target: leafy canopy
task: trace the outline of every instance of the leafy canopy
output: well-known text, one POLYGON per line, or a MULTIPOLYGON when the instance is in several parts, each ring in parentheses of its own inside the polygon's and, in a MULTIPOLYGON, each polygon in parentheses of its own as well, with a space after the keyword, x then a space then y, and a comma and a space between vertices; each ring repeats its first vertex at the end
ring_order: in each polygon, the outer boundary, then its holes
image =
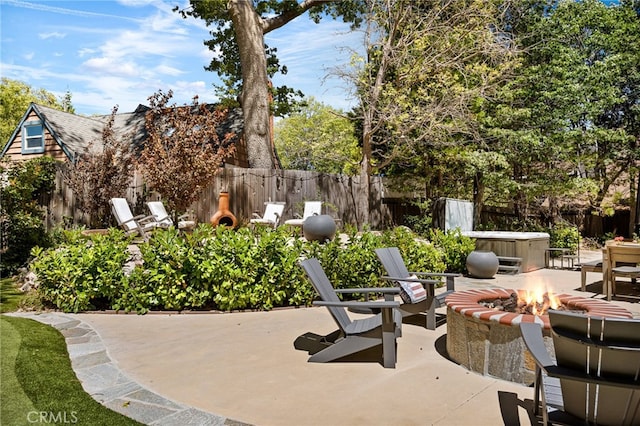
POLYGON ((315 100, 311 97, 300 112, 292 114, 276 123, 275 128, 275 144, 278 151, 282 166, 286 169, 311 170, 328 173, 342 173, 350 175, 356 174, 361 154, 357 139, 354 133, 354 125, 342 112, 315 100))

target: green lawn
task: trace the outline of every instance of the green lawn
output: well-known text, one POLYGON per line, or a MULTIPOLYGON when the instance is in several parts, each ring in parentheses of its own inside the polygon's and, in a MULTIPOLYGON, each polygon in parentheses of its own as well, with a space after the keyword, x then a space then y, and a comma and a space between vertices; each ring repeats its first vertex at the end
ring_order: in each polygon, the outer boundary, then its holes
MULTIPOLYGON (((137 425, 141 424, 103 406, 86 393, 72 370, 64 338, 58 330, 30 319, 0 315, 0 424, 4 426, 39 424, 116 425, 137 425)), ((14 289, 11 280, 4 279, 0 283, 0 311, 5 313, 16 309, 22 294, 14 289)))
POLYGON ((25 295, 16 287, 12 278, 2 278, 0 281, 0 313, 12 312, 16 311, 20 302, 25 295))

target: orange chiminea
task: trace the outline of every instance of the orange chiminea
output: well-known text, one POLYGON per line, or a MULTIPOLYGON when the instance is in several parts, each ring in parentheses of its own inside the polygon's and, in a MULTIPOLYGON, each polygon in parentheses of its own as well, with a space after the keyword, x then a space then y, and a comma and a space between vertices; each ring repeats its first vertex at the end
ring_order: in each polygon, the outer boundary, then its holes
POLYGON ((234 228, 237 224, 237 220, 233 213, 229 209, 229 192, 221 192, 219 198, 219 204, 217 212, 211 217, 210 222, 213 226, 224 225, 228 227, 234 228))

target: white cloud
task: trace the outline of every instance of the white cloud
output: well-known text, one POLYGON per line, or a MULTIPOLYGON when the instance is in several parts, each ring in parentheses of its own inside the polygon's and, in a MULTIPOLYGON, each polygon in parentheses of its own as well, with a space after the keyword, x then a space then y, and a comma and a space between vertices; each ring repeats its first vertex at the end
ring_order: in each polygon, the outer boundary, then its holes
POLYGON ((84 48, 83 48, 78 51, 78 56, 81 57, 85 56, 86 55, 90 55, 96 53, 97 51, 96 49, 84 48))
POLYGON ((51 38, 56 38, 61 39, 66 37, 66 34, 58 32, 51 32, 49 33, 39 33, 38 36, 41 39, 45 40, 51 38))
POLYGON ((162 65, 162 64, 156 67, 155 68, 155 72, 156 70, 158 74, 163 74, 172 76, 176 76, 184 74, 185 72, 174 67, 173 67, 166 65, 162 65))

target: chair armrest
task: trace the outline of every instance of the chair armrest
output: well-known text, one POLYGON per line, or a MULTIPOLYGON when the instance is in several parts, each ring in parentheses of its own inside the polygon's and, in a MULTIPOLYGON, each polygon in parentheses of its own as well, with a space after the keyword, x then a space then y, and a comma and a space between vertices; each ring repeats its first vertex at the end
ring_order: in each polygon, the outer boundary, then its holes
POLYGON ((383 288, 357 288, 339 289, 335 289, 335 293, 341 293, 345 294, 352 293, 367 293, 400 294, 400 288, 396 287, 385 287, 383 288))
POLYGON ((458 277, 462 276, 462 274, 456 273, 446 273, 426 272, 410 272, 408 273, 413 274, 419 276, 427 276, 448 277, 458 277))
POLYGON ((332 307, 341 307, 366 308, 370 308, 391 309, 400 307, 400 303, 395 301, 382 301, 370 302, 348 301, 314 301, 313 305, 319 306, 332 307))
POLYGON ((150 222, 156 222, 155 216, 151 215, 146 216, 142 215, 137 215, 139 216, 135 216, 132 220, 134 220, 137 222, 142 224, 150 222))
POLYGON ((416 282, 424 284, 438 284, 442 282, 439 280, 433 280, 417 278, 412 278, 408 277, 402 278, 399 277, 381 276, 380 279, 387 280, 395 281, 416 282))
POLYGON ((556 365, 555 361, 550 356, 545 346, 542 331, 542 325, 535 323, 520 323, 520 329, 525 345, 533 357, 538 366, 545 370, 556 365))

